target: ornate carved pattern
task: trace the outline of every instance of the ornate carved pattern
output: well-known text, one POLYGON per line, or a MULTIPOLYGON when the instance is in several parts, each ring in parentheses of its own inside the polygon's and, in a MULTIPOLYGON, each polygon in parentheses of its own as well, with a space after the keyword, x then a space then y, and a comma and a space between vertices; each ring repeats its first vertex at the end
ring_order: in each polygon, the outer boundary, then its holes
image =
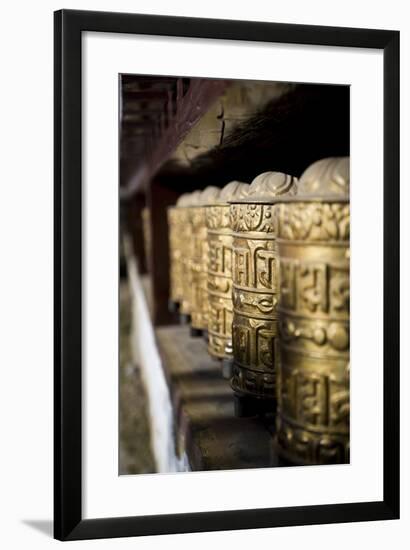
POLYGON ((234 390, 243 394, 271 399, 275 392, 275 375, 272 373, 257 371, 240 366, 234 362, 233 367, 233 374, 231 383, 234 390))
POLYGON ((350 211, 348 202, 319 203, 311 202, 282 204, 279 209, 279 226, 278 228, 279 238, 291 240, 331 241, 347 241, 350 237, 350 211))
POLYGON ((190 284, 190 302, 191 324, 193 328, 204 330, 208 328, 208 311, 209 307, 208 300, 207 280, 208 260, 208 248, 206 218, 206 205, 216 202, 221 190, 214 186, 210 186, 198 193, 197 198, 196 205, 190 208, 191 234, 185 237, 191 242, 190 249, 190 273, 191 277, 190 284))
POLYGON ((186 314, 191 314, 192 275, 192 271, 191 267, 192 263, 193 247, 191 218, 191 207, 180 207, 180 232, 181 254, 181 277, 182 297, 182 301, 180 308, 181 313, 186 314))
POLYGON ((349 426, 350 422, 349 379, 348 365, 342 362, 314 361, 307 363, 300 362, 295 368, 295 359, 290 354, 285 356, 285 360, 281 366, 278 426, 278 441, 283 455, 293 462, 304 464, 341 463, 349 461, 349 426))
POLYGON ((234 374, 231 382, 234 392, 275 400, 275 373, 278 360, 277 337, 278 265, 276 240, 275 205, 235 204, 231 206, 231 221, 233 225, 233 254, 232 259, 233 338, 234 374))
POLYGON ((239 204, 232 204, 230 208, 230 225, 233 232, 251 232, 276 233, 276 229, 277 223, 275 213, 276 206, 268 204, 239 204))
MULTIPOLYGON (((281 382, 282 386, 281 406, 286 412, 285 416, 296 424, 312 430, 318 428, 340 433, 349 433, 349 382, 346 370, 335 362, 333 366, 333 372, 329 372, 328 365, 315 371, 313 360, 306 369, 300 363, 298 368, 294 368, 285 361, 282 370, 281 382)), ((286 358, 291 359, 291 354, 287 354, 286 358)))
POLYGON ((169 207, 168 212, 169 238, 170 254, 170 297, 173 302, 182 302, 183 296, 183 269, 182 260, 184 245, 182 240, 183 230, 183 224, 185 216, 184 209, 179 207, 169 207))
POLYGON ((252 291, 259 290, 274 291, 277 287, 277 270, 278 264, 276 246, 273 240, 251 239, 242 239, 234 238, 233 245, 233 283, 236 288, 241 288, 252 291))
POLYGON ((292 345, 296 349, 307 352, 316 351, 320 347, 322 352, 339 354, 342 352, 348 352, 350 343, 349 326, 348 322, 330 322, 326 320, 318 320, 313 322, 305 318, 297 319, 293 319, 285 318, 280 320, 280 332, 282 341, 284 346, 292 345))
POLYGON ((350 306, 349 295, 350 297, 349 262, 345 259, 339 257, 345 253, 346 249, 336 249, 322 247, 322 255, 329 255, 329 262, 307 262, 302 259, 282 257, 280 263, 280 279, 281 309, 289 312, 294 311, 307 316, 320 315, 321 319, 325 316, 330 319, 334 317, 344 319, 348 318, 350 306), (331 255, 335 255, 335 261, 331 263, 331 255))
POLYGON ((318 433, 306 430, 295 425, 281 417, 278 417, 278 444, 281 450, 282 456, 293 463, 302 465, 311 464, 341 464, 350 462, 350 452, 349 437, 342 434, 333 434, 329 436, 324 433, 318 433))
POLYGON ((229 356, 227 351, 232 345, 232 239, 229 226, 229 205, 215 205, 206 208, 206 220, 208 235, 208 252, 207 287, 209 305, 208 316, 208 331, 209 339, 208 350, 211 355, 218 358, 223 358, 229 356))
POLYGON ((266 294, 247 292, 241 289, 236 289, 233 294, 233 304, 234 308, 239 314, 251 316, 258 315, 263 318, 266 315, 268 319, 274 318, 276 314, 277 298, 272 294, 266 294))
POLYGON ((230 229, 230 224, 229 207, 224 205, 216 205, 214 206, 210 206, 206 208, 206 222, 208 229, 215 230, 226 229, 230 229))
POLYGON ((255 178, 250 186, 248 193, 248 197, 250 198, 250 202, 254 202, 261 199, 269 201, 274 197, 277 197, 283 195, 292 195, 296 194, 298 184, 298 180, 293 176, 279 172, 264 172, 255 178))
POLYGON ((192 243, 191 250, 191 260, 190 264, 191 272, 191 292, 190 296, 191 312, 191 324, 193 328, 200 329, 207 329, 208 304, 207 281, 207 271, 208 251, 207 234, 205 214, 205 207, 200 206, 191 208, 191 227, 192 233, 189 237, 192 243))

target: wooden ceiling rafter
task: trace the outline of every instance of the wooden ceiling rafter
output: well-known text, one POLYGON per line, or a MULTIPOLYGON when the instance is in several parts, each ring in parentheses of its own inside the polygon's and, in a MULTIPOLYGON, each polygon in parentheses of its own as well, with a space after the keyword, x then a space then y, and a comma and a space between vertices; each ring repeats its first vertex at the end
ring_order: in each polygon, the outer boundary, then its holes
POLYGON ((136 76, 130 75, 121 75, 120 147, 121 155, 121 185, 120 192, 123 197, 129 196, 144 187, 149 179, 169 158, 182 140, 230 83, 220 80, 136 76))

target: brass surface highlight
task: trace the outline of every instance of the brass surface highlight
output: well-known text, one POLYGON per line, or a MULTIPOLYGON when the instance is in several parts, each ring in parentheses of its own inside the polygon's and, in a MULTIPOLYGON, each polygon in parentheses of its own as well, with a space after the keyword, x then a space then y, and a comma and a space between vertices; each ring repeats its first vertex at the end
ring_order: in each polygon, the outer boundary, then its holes
POLYGON ((189 250, 190 254, 190 306, 191 324, 192 328, 205 331, 208 327, 208 299, 207 284, 208 252, 207 229, 206 224, 205 205, 215 201, 220 192, 220 188, 213 186, 209 186, 202 191, 198 196, 197 205, 189 207, 191 233, 187 238, 190 242, 189 250))
POLYGON ((245 198, 250 184, 234 181, 227 184, 222 190, 215 203, 205 207, 208 244, 207 286, 208 298, 208 350, 211 356, 220 359, 232 357, 232 318, 233 314, 232 293, 232 239, 229 212, 230 208, 229 201, 234 199, 245 198))
POLYGON ((191 219, 193 206, 197 204, 201 191, 195 191, 187 196, 178 207, 180 211, 178 220, 179 224, 181 259, 181 268, 180 266, 181 280, 182 300, 180 303, 180 313, 186 315, 191 314, 192 290, 192 268, 191 270, 193 252, 192 251, 193 244, 192 237, 192 226, 191 219))
POLYGON ((182 303, 184 294, 183 279, 183 258, 186 253, 184 240, 185 228, 187 217, 187 211, 186 207, 190 199, 190 194, 187 193, 180 196, 175 206, 169 207, 167 211, 169 231, 170 263, 170 298, 173 303, 182 303))
POLYGON ((297 178, 284 174, 270 171, 255 178, 250 187, 247 198, 232 200, 230 208, 230 219, 232 238, 233 265, 232 269, 233 285, 233 322, 232 329, 233 351, 233 375, 231 381, 232 388, 237 395, 271 400, 273 411, 276 397, 276 373, 278 358, 277 300, 278 296, 277 221, 276 213, 280 197, 295 193, 297 188, 297 178))
POLYGON ((326 159, 313 164, 301 177, 298 196, 279 206, 278 233, 278 249, 280 261, 280 296, 278 308, 280 339, 280 366, 278 370, 278 386, 277 437, 279 451, 283 458, 294 464, 349 463, 349 433, 350 411, 349 376, 350 316, 349 312, 350 292, 350 259, 349 158, 338 159, 326 159))

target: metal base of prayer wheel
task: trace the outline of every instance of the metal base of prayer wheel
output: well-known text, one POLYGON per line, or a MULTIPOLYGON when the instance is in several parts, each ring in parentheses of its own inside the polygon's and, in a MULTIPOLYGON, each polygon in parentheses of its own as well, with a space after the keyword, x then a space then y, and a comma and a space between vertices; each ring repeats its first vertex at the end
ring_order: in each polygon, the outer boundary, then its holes
POLYGON ((279 357, 277 315, 278 285, 277 229, 276 214, 279 201, 283 195, 296 193, 297 180, 291 176, 275 172, 260 174, 252 183, 247 198, 231 201, 230 212, 232 235, 233 322, 232 327, 233 357, 233 372, 231 380, 231 386, 237 398, 239 416, 249 415, 276 411, 276 374, 279 357))
POLYGON ((235 416, 242 418, 248 417, 259 416, 271 415, 276 407, 276 400, 263 399, 259 399, 256 397, 235 393, 234 394, 234 406, 235 416))

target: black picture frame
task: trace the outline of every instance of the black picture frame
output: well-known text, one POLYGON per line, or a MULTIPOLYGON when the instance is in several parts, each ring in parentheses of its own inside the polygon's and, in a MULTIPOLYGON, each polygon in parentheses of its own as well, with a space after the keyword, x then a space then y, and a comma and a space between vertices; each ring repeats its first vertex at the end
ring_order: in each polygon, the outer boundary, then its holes
POLYGON ((56 539, 66 540, 193 532, 392 519, 399 517, 399 31, 206 19, 85 11, 63 10, 54 13, 55 38, 54 49, 55 142, 54 161, 54 374, 54 535, 56 539), (81 418, 82 372, 82 182, 81 90, 82 56, 81 34, 86 31, 272 42, 288 44, 317 45, 382 49, 384 58, 384 309, 383 404, 384 408, 383 445, 383 501, 372 502, 224 511, 116 518, 82 519, 82 422, 81 418))

